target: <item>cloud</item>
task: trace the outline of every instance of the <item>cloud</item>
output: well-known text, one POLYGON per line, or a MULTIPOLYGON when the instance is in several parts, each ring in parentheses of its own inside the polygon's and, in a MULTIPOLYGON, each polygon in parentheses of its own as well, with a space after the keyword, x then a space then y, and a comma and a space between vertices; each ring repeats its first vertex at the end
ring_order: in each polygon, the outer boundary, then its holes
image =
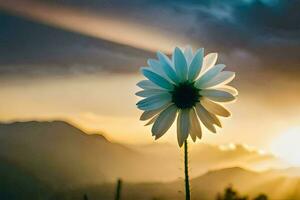
MULTIPOLYGON (((91 0, 83 2, 75 1, 66 1, 75 6, 82 6, 86 9, 97 12, 109 12, 121 18, 151 26, 169 34, 188 41, 195 47, 204 46, 209 51, 215 51, 222 52, 224 57, 228 57, 239 50, 248 54, 254 60, 244 60, 244 64, 251 67, 257 64, 258 59, 261 64, 261 69, 283 71, 290 74, 294 74, 295 70, 298 71, 300 60, 298 53, 300 49, 300 25, 298 22, 300 19, 300 2, 296 0, 287 1, 271 0, 218 0, 194 1, 196 0, 182 1, 131 1, 129 5, 123 2, 125 1, 115 0, 103 4, 96 1, 91 0), (143 5, 143 9, 139 8, 143 5)), ((233 64, 237 60, 231 60, 233 64)))
POLYGON ((145 58, 152 57, 155 53, 141 49, 80 34, 50 27, 40 24, 25 20, 21 18, 3 14, 0 14, 0 18, 3 29, 0 34, 0 76, 16 75, 28 75, 32 74, 41 75, 43 74, 48 75, 61 75, 81 73, 93 73, 106 71, 114 73, 132 73, 138 71, 139 66, 145 63, 145 58))
MULTIPOLYGON (((243 70, 250 71, 257 68, 264 70, 292 75, 299 71, 300 59, 298 53, 300 49, 300 15, 298 11, 300 7, 300 2, 295 0, 288 1, 268 0, 220 0, 214 1, 210 0, 202 1, 148 1, 144 0, 127 2, 118 0, 100 2, 92 0, 82 1, 49 1, 61 7, 67 6, 76 9, 80 9, 88 13, 109 15, 116 19, 122 19, 122 21, 155 30, 154 36, 165 35, 176 39, 176 43, 180 44, 188 42, 195 47, 204 46, 207 52, 216 51, 221 53, 221 61, 233 66, 243 65, 243 70)), ((4 23, 4 32, 0 32, 0 41, 6 44, 0 48, 2 66, 0 70, 13 71, 8 69, 16 62, 20 64, 29 63, 29 64, 44 63, 51 64, 53 71, 63 70, 67 73, 75 71, 79 73, 84 72, 106 71, 127 73, 137 72, 138 67, 145 64, 145 58, 155 56, 151 52, 147 52, 141 49, 129 47, 116 41, 109 42, 101 40, 97 41, 85 36, 39 25, 2 14, 0 18, 4 23)), ((146 41, 150 44, 154 41, 146 41)), ((30 72, 31 67, 26 69, 30 72)))
POLYGON ((110 41, 139 48, 146 50, 155 51, 159 49, 165 51, 170 51, 173 47, 175 39, 171 35, 155 34, 157 30, 154 29, 143 24, 138 24, 109 15, 104 15, 98 12, 88 12, 82 9, 50 3, 46 3, 42 1, 25 0, 21 1, 18 0, 0 1, 0 9, 6 12, 19 16, 44 24, 67 30, 110 41))
MULTIPOLYGON (((177 7, 183 10, 186 15, 194 15, 196 19, 186 32, 187 36, 191 38, 195 41, 199 41, 210 49, 215 49, 228 54, 237 49, 241 49, 261 61, 263 65, 260 67, 268 69, 272 66, 272 70, 277 69, 281 71, 284 67, 286 71, 297 69, 300 62, 299 57, 296 52, 299 52, 300 36, 300 25, 296 22, 300 20, 300 14, 296 11, 300 8, 300 3, 295 1, 286 1, 283 3, 270 4, 270 2, 262 1, 254 1, 245 3, 236 1, 214 1, 214 3, 184 5, 178 3, 177 7), (287 69, 285 66, 289 66, 287 69)), ((247 59, 245 63, 250 63, 247 59)))

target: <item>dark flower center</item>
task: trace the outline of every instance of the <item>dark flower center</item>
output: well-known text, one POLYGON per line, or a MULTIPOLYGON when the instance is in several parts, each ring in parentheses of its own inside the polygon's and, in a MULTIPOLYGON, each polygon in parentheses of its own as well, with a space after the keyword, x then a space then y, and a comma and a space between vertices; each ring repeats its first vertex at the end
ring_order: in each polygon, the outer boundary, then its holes
POLYGON ((194 83, 184 82, 176 86, 175 87, 173 91, 171 92, 172 96, 172 101, 178 108, 183 109, 188 108, 192 108, 198 102, 200 97, 199 92, 200 90, 194 86, 194 83))

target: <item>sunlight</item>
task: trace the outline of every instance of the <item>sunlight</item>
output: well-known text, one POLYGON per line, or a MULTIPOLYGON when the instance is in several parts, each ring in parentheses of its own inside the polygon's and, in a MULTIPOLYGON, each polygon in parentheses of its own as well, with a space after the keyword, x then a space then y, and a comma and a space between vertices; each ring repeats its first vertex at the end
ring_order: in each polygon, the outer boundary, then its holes
POLYGON ((175 45, 182 46, 186 45, 186 41, 179 42, 175 36, 167 35, 162 33, 158 34, 159 30, 157 30, 153 27, 146 26, 142 24, 134 23, 124 19, 101 15, 97 13, 86 12, 70 7, 52 4, 29 0, 25 1, 18 1, 13 0, 9 1, 0 2, 0 11, 2 9, 8 12, 36 21, 49 25, 76 32, 98 38, 147 50, 154 51, 159 50, 170 53, 172 49, 175 45))
POLYGON ((274 153, 279 156, 283 159, 291 164, 295 165, 300 166, 300 147, 299 143, 300 139, 300 127, 294 127, 281 134, 275 139, 271 145, 271 148, 274 153))

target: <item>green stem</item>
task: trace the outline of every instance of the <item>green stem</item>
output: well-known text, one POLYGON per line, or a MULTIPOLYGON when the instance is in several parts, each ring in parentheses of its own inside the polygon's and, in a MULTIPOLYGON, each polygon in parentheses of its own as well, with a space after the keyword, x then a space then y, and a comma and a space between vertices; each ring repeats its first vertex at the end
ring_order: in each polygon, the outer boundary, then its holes
POLYGON ((186 200, 190 200, 190 186, 189 181, 188 166, 188 144, 186 139, 184 142, 184 164, 185 180, 185 188, 186 200))

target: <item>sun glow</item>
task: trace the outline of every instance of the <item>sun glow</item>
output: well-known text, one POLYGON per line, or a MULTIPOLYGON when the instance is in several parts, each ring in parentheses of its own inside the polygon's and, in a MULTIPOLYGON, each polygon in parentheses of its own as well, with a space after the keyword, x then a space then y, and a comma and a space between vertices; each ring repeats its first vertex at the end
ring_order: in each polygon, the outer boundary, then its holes
POLYGON ((289 163, 293 165, 295 165, 300 166, 300 127, 294 127, 296 128, 292 128, 278 136, 271 145, 271 148, 274 153, 289 163))

